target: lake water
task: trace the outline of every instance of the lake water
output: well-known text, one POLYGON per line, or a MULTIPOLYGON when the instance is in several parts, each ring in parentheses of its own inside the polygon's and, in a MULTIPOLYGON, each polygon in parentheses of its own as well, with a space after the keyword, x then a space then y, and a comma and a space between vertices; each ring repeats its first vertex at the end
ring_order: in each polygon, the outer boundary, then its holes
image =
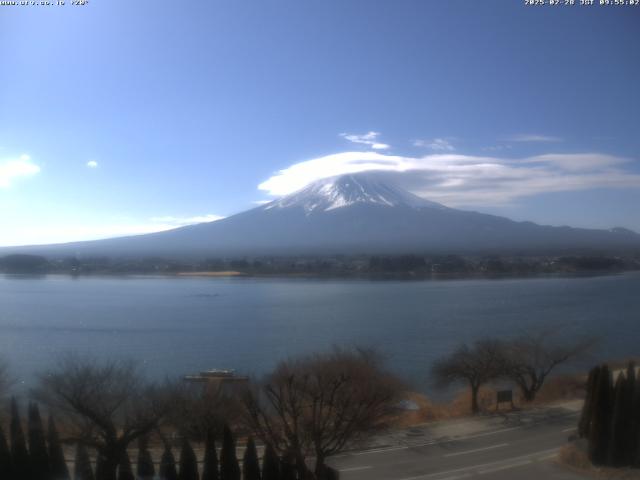
POLYGON ((138 360, 151 376, 180 375, 211 368, 230 368, 256 375, 268 371, 279 360, 291 355, 327 349, 334 345, 357 345, 377 347, 388 356, 390 366, 421 390, 426 389, 430 364, 460 343, 488 335, 507 336, 539 326, 557 326, 568 334, 585 333, 601 336, 600 356, 617 358, 640 353, 640 272, 618 275, 591 277, 551 277, 526 279, 391 281, 294 279, 137 277, 0 276, 0 355, 8 360, 14 377, 29 384, 36 373, 47 368, 65 351, 85 352, 100 357, 128 357, 138 360))

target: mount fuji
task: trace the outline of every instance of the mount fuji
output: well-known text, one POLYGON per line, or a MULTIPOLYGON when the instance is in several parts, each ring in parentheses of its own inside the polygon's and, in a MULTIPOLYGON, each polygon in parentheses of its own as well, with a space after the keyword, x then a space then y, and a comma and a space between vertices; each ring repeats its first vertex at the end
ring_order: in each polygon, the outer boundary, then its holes
POLYGON ((351 174, 316 181, 299 191, 253 209, 213 222, 188 226, 152 234, 103 240, 44 246, 4 249, 0 250, 54 256, 89 256, 102 255, 128 257, 153 256, 176 257, 352 254, 397 253, 506 253, 536 254, 543 253, 637 251, 640 247, 640 235, 623 228, 602 230, 544 226, 528 222, 517 222, 502 217, 450 208, 424 199, 385 181, 372 174, 351 174))

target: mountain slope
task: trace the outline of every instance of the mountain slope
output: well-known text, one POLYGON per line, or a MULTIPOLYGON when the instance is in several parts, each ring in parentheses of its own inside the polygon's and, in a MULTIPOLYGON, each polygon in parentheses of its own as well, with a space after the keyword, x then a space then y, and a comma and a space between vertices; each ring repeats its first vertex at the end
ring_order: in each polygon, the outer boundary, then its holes
POLYGON ((625 229, 597 230, 543 226, 528 222, 516 222, 502 217, 454 209, 423 199, 369 175, 359 174, 326 179, 313 183, 297 192, 251 210, 214 222, 184 227, 169 231, 132 237, 10 250, 51 255, 80 255, 202 257, 206 256, 379 253, 509 253, 556 253, 590 251, 616 251, 640 248, 640 235, 625 229))

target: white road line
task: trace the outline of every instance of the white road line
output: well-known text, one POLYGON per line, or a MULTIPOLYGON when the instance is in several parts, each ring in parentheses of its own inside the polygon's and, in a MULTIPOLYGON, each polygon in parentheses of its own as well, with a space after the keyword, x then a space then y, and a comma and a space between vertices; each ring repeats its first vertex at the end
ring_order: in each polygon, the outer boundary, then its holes
POLYGON ((466 474, 444 477, 437 480, 458 480, 463 478, 467 478, 471 476, 472 475, 468 473, 464 473, 466 474))
MULTIPOLYGON (((458 437, 453 437, 447 440, 436 440, 420 444, 405 446, 372 449, 349 453, 342 454, 333 456, 332 458, 340 458, 365 455, 379 453, 391 452, 416 448, 451 442, 477 438, 493 435, 516 430, 524 429, 527 426, 523 425, 521 426, 510 427, 476 434, 458 437)), ((564 416, 569 417, 578 415, 578 412, 573 412, 563 415, 564 416)), ((561 431, 561 433, 565 433, 574 429, 566 429, 561 431)))
MULTIPOLYGON (((464 467, 461 468, 450 470, 415 476, 410 477, 406 477, 398 480, 423 480, 444 475, 460 472, 464 472, 466 471, 473 470, 474 467, 464 467)), ((470 476, 472 473, 465 473, 461 476, 470 476)), ((445 479, 452 477, 444 477, 445 479)))
POLYGON ((451 470, 438 472, 416 476, 402 478, 397 480, 425 480, 449 474, 478 471, 480 469, 500 466, 505 464, 505 462, 510 462, 514 463, 519 461, 530 460, 534 457, 542 455, 548 455, 552 452, 557 452, 557 448, 536 452, 504 460, 469 466, 451 470))
POLYGON ((420 444, 405 446, 382 448, 367 450, 356 452, 336 455, 331 458, 340 458, 365 455, 369 454, 390 452, 428 446, 445 443, 449 443, 455 441, 459 441, 487 436, 521 429, 525 427, 511 427, 477 434, 459 437, 453 437, 447 440, 436 440, 420 444))
MULTIPOLYGON (((407 477, 398 480, 425 480, 430 478, 439 477, 443 475, 470 470, 471 469, 467 467, 451 470, 439 472, 435 472, 430 474, 426 474, 417 476, 407 477)), ((460 475, 449 476, 438 480, 442 480, 454 478, 461 478, 471 476, 471 473, 464 473, 460 475)))
POLYGON ((562 430, 561 433, 564 433, 576 430, 578 429, 575 427, 570 427, 572 428, 567 428, 562 430))
POLYGON ((453 457, 468 454, 484 451, 489 450, 505 447, 509 445, 508 443, 501 443, 503 444, 499 444, 475 449, 452 453, 443 455, 445 457, 453 457))
POLYGON ((477 434, 471 435, 465 437, 455 438, 452 440, 463 440, 477 438, 510 431, 518 430, 524 428, 524 427, 520 426, 522 427, 513 427, 495 430, 493 431, 485 432, 477 434))
POLYGON ((532 461, 527 459, 528 460, 524 460, 490 468, 478 470, 478 474, 483 474, 492 473, 517 467, 527 465, 533 463, 532 461))
POLYGON ((540 457, 537 458, 537 461, 544 461, 554 459, 557 457, 557 453, 554 453, 552 454, 540 457))
POLYGON ((400 447, 383 448, 367 450, 358 452, 350 453, 346 454, 336 455, 330 458, 341 458, 348 457, 365 455, 370 454, 390 452, 409 449, 409 447, 404 446, 400 447))
POLYGON ((359 471, 363 470, 370 469, 373 467, 371 466, 361 466, 359 467, 354 467, 342 469, 338 470, 341 472, 348 472, 359 471))

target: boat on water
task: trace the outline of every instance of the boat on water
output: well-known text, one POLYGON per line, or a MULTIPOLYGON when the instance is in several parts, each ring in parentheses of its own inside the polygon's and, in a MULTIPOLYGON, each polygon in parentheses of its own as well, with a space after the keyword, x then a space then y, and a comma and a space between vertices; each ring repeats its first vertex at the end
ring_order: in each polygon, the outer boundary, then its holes
POLYGON ((183 377, 185 381, 198 383, 205 382, 218 382, 222 383, 233 382, 248 382, 248 377, 236 375, 235 369, 210 369, 198 372, 197 374, 186 375, 183 377))

